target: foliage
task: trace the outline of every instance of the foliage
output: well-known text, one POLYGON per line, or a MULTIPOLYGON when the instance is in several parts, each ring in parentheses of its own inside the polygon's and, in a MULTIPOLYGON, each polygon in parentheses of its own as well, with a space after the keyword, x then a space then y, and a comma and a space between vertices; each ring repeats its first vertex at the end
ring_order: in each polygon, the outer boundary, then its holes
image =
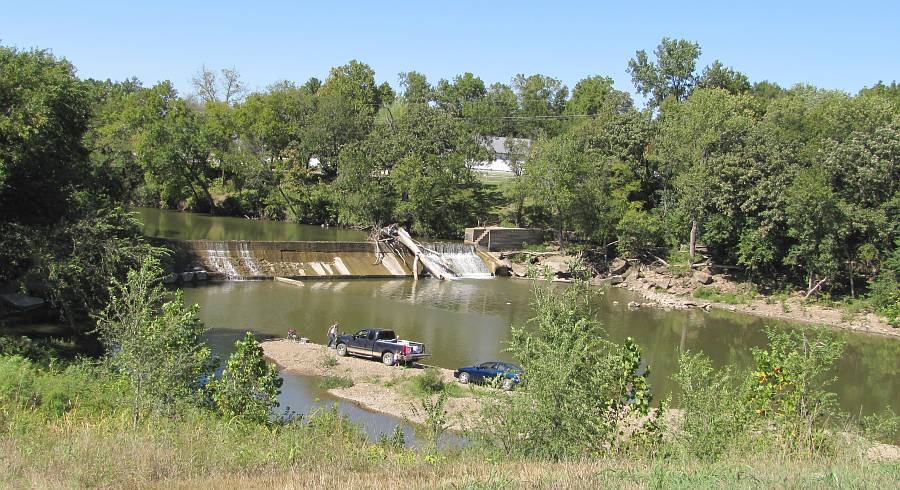
POLYGON ((420 399, 420 404, 424 419, 424 425, 420 431, 431 449, 436 450, 439 439, 450 427, 449 415, 445 407, 448 396, 447 391, 441 391, 433 395, 425 394, 420 399))
POLYGON ((277 366, 266 361, 261 347, 251 332, 247 332, 243 339, 235 342, 235 350, 230 356, 220 377, 211 381, 208 386, 217 410, 226 417, 238 417, 261 423, 268 421, 271 410, 279 405, 277 400, 283 380, 279 375, 277 366))
POLYGON ((506 452, 555 459, 620 450, 644 440, 652 440, 660 427, 661 410, 642 421, 637 419, 649 413, 650 394, 646 384, 647 369, 641 371, 641 351, 630 339, 622 346, 608 340, 590 312, 590 290, 584 281, 577 281, 563 291, 535 281, 533 308, 536 314, 530 328, 513 327, 509 350, 524 369, 525 388, 512 397, 488 399, 483 415, 483 430, 488 441, 506 452), (619 437, 624 430, 629 436, 619 437))
POLYGON ((655 252, 661 244, 661 229, 662 225, 659 219, 654 213, 633 209, 629 209, 622 216, 616 226, 619 241, 618 248, 624 255, 632 257, 639 257, 643 254, 655 252))
POLYGON ((349 388, 354 386, 353 380, 348 377, 342 376, 326 376, 322 378, 319 384, 319 387, 325 390, 338 389, 345 388, 349 388))
POLYGON ((48 52, 39 50, 21 51, 0 46, 0 222, 27 225, 51 225, 66 211, 73 191, 83 180, 87 154, 81 140, 88 124, 89 112, 87 93, 84 86, 75 76, 75 68, 67 61, 58 59, 48 52))
POLYGON ((663 38, 654 52, 656 62, 651 61, 644 50, 637 51, 635 57, 628 62, 628 70, 639 93, 645 96, 651 95, 649 104, 651 108, 659 108, 667 98, 671 97, 678 101, 684 100, 689 94, 695 83, 695 64, 701 53, 699 44, 680 39, 663 38))
POLYGON ((162 275, 157 259, 148 256, 142 262, 139 269, 130 271, 126 281, 113 280, 109 304, 97 318, 97 331, 109 351, 108 360, 112 368, 128 380, 133 393, 132 410, 135 419, 147 411, 154 413, 170 413, 180 402, 199 403, 201 399, 201 382, 211 377, 215 365, 208 346, 201 340, 205 329, 198 317, 198 307, 185 305, 180 291, 172 294, 165 290, 159 279, 162 275))
POLYGON ((451 397, 459 397, 464 394, 457 384, 452 382, 446 382, 437 368, 426 368, 423 372, 410 378, 409 385, 409 390, 412 395, 419 397, 426 397, 443 393, 451 397))
POLYGON ((758 430, 754 426, 747 391, 748 385, 741 380, 742 376, 730 369, 716 370, 705 355, 686 352, 679 357, 678 370, 673 377, 678 387, 679 397, 678 408, 683 412, 677 442, 682 449, 701 459, 708 460, 716 460, 733 448, 740 446, 751 431, 758 430))
POLYGON ((768 349, 754 348, 753 353, 755 367, 752 374, 749 400, 757 414, 775 423, 780 443, 788 450, 817 452, 822 450, 827 437, 824 433, 838 415, 836 395, 827 388, 837 379, 830 374, 835 361, 841 357, 844 342, 832 339, 821 333, 812 338, 799 331, 785 331, 768 328, 767 333, 770 344, 768 349))

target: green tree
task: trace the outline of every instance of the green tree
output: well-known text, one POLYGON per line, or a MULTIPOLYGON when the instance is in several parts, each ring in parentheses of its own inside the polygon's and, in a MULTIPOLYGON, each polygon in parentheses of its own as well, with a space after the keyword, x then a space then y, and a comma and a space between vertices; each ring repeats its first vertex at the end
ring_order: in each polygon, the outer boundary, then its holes
POLYGON ((265 360, 262 349, 252 333, 247 331, 243 339, 235 342, 235 351, 231 354, 219 379, 212 381, 209 386, 215 404, 219 412, 226 417, 238 417, 260 423, 266 423, 273 409, 279 405, 277 400, 283 380, 279 375, 277 366, 265 360))
POLYGON ((382 94, 374 79, 374 71, 368 65, 352 59, 347 65, 332 68, 329 76, 317 93, 318 106, 312 124, 322 132, 316 153, 320 160, 323 172, 327 178, 334 178, 337 168, 337 158, 343 146, 351 142, 360 141, 366 137, 373 127, 375 116, 382 103, 381 98, 382 94))
POLYGON ((137 270, 130 271, 126 281, 112 280, 110 303, 98 317, 97 330, 107 349, 110 365, 127 379, 132 390, 132 407, 135 420, 147 412, 169 414, 181 403, 201 403, 201 381, 211 376, 215 367, 209 348, 201 339, 206 329, 198 317, 198 306, 185 306, 181 291, 171 294, 162 285, 160 279, 162 272, 156 259, 147 256, 137 270))
POLYGON ((787 235, 796 241, 791 247, 785 259, 785 264, 801 266, 808 276, 808 287, 810 292, 821 278, 833 278, 839 268, 843 237, 846 232, 846 219, 830 186, 824 173, 819 169, 812 168, 799 171, 787 191, 785 212, 788 226, 787 235))
POLYGON ((518 73, 513 79, 512 83, 517 95, 519 107, 516 124, 519 134, 528 137, 534 137, 543 132, 549 135, 555 135, 560 131, 563 125, 556 117, 563 113, 568 95, 568 89, 560 80, 550 77, 538 74, 527 76, 518 73))
POLYGON ((477 133, 481 135, 504 136, 514 136, 519 134, 515 122, 514 117, 518 111, 518 101, 515 93, 507 84, 495 83, 489 87, 484 97, 463 104, 462 113, 465 119, 473 125, 477 133))
POLYGON ((678 101, 684 100, 691 92, 696 82, 695 69, 697 60, 702 52, 699 44, 681 39, 673 39, 664 37, 653 53, 657 60, 651 61, 644 50, 637 51, 636 56, 628 62, 628 71, 638 92, 645 96, 650 95, 648 104, 651 109, 658 109, 666 99, 671 97, 678 101))
POLYGON ((746 75, 729 67, 725 67, 718 59, 713 64, 706 67, 697 81, 697 88, 720 88, 734 94, 747 92, 752 88, 746 75))
POLYGON ((565 113, 571 115, 595 115, 603 113, 608 114, 617 114, 624 113, 633 108, 631 97, 626 93, 613 89, 613 79, 609 77, 597 76, 592 76, 581 80, 575 85, 571 97, 566 104, 565 113))
POLYGON ((439 81, 435 91, 437 101, 441 107, 457 116, 462 115, 466 105, 479 101, 484 98, 487 92, 484 82, 478 77, 469 72, 467 72, 461 75, 457 75, 452 82, 443 79, 439 81))
POLYGON ((578 188, 589 173, 589 167, 583 147, 575 138, 568 134, 564 134, 552 139, 540 139, 535 142, 524 170, 530 197, 539 205, 551 211, 559 245, 564 247, 565 239, 565 232, 571 224, 579 198, 578 188))
POLYGON ((424 74, 414 71, 400 73, 398 77, 400 86, 404 89, 403 96, 408 103, 425 104, 432 100, 433 96, 433 89, 424 74))
POLYGON ((557 459, 614 452, 638 444, 641 436, 655 433, 659 413, 637 420, 649 414, 650 392, 645 380, 649 371, 640 372, 641 351, 629 338, 623 346, 610 342, 591 310, 592 291, 584 281, 576 281, 564 290, 555 287, 548 281, 535 281, 532 307, 536 315, 529 326, 513 326, 509 350, 524 370, 521 394, 487 402, 483 429, 490 443, 512 453, 557 459))
POLYGON ((171 83, 166 80, 147 90, 134 93, 128 117, 133 129, 133 149, 137 161, 143 170, 148 184, 157 189, 159 202, 169 207, 177 207, 183 200, 189 208, 201 211, 209 210, 212 204, 212 198, 209 188, 209 180, 211 176, 210 158, 211 150, 208 139, 204 138, 199 114, 180 98, 171 83))
POLYGON ((67 209, 72 192, 83 180, 87 153, 82 143, 82 137, 88 125, 89 103, 87 87, 75 77, 73 65, 64 60, 59 60, 46 51, 20 51, 0 46, 0 222, 28 225, 48 225, 56 221, 67 209))

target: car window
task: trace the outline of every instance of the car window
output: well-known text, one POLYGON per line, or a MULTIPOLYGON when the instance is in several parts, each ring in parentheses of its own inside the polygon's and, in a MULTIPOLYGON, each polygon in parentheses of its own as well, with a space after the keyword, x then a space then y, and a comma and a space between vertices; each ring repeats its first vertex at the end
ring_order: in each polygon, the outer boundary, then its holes
POLYGON ((387 331, 383 331, 379 333, 378 338, 382 340, 392 340, 396 338, 396 334, 392 331, 388 330, 387 331))
POLYGON ((379 333, 380 332, 374 331, 370 331, 368 334, 368 339, 371 340, 375 340, 379 333))
POLYGON ((498 363, 501 365, 498 367, 504 371, 515 372, 521 372, 522 370, 521 368, 515 365, 507 363, 498 363))
POLYGON ((358 331, 356 334, 353 335, 356 337, 364 337, 368 334, 368 330, 364 330, 366 329, 358 331))
POLYGON ((493 369, 495 368, 496 364, 495 362, 485 362, 487 363, 482 363, 479 367, 479 369, 484 369, 488 370, 493 369))

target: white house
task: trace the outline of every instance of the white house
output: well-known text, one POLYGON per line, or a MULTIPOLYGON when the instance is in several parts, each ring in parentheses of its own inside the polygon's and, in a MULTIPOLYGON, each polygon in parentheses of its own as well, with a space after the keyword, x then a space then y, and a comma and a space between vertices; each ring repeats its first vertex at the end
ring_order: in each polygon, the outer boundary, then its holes
POLYGON ((533 141, 529 139, 505 137, 485 136, 483 145, 489 150, 491 155, 490 160, 474 163, 475 170, 487 172, 493 172, 512 173, 511 160, 514 157, 520 164, 533 141), (517 153, 515 157, 510 153, 517 153))

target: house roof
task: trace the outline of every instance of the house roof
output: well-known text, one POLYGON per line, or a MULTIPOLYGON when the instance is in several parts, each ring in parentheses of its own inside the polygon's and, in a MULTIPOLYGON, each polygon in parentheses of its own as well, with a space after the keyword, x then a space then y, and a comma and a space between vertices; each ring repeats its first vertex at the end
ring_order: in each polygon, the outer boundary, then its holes
POLYGON ((485 146, 495 154, 508 154, 508 145, 525 145, 526 147, 530 147, 532 142, 531 139, 506 137, 486 136, 485 146))

